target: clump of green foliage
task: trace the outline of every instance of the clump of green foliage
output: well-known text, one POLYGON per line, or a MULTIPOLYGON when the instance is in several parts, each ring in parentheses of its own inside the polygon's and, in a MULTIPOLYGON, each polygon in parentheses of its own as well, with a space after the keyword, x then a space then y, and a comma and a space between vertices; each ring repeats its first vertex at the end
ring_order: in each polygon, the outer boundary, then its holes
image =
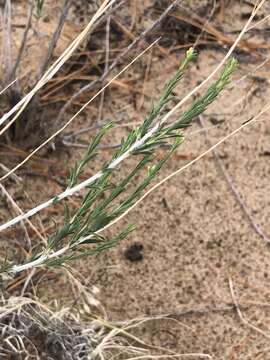
MULTIPOLYGON (((187 67, 196 55, 193 49, 188 49, 185 59, 181 63, 176 73, 166 86, 158 102, 153 107, 143 123, 132 130, 125 139, 122 139, 120 147, 114 153, 110 161, 104 164, 92 183, 87 185, 87 191, 78 209, 72 215, 66 203, 65 207, 65 216, 63 224, 49 240, 47 246, 21 265, 5 264, 1 271, 16 272, 29 268, 39 266, 57 266, 64 265, 78 258, 97 254, 114 246, 134 230, 135 226, 129 226, 109 240, 99 233, 113 222, 132 206, 141 196, 144 190, 156 176, 171 155, 184 140, 183 130, 191 124, 192 120, 205 111, 208 106, 213 102, 228 83, 231 75, 236 67, 236 61, 233 57, 228 61, 219 77, 208 89, 205 94, 197 98, 190 107, 173 122, 169 123, 163 121, 162 114, 169 109, 170 104, 176 99, 172 93, 182 78, 187 67), (133 156, 138 159, 135 167, 115 185, 112 185, 112 177, 118 166, 129 156, 133 156), (135 176, 144 169, 147 169, 147 173, 143 172, 143 179, 134 187, 130 190, 130 186, 135 176), (157 149, 162 146, 168 149, 162 160, 156 161, 155 154, 157 149)), ((80 162, 76 163, 69 177, 67 192, 72 189, 78 184, 80 177, 89 163, 97 153, 99 144, 113 126, 110 122, 102 128, 93 139, 86 153, 80 162)), ((60 197, 56 196, 53 203, 61 201, 60 197)))

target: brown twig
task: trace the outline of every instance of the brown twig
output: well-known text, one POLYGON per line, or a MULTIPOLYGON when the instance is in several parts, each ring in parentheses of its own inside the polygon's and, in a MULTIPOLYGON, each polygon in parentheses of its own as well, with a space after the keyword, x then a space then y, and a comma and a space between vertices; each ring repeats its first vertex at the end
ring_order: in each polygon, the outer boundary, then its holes
POLYGON ((209 25, 212 18, 215 12, 216 8, 216 0, 214 0, 214 3, 209 15, 205 21, 200 31, 199 35, 198 35, 194 44, 193 47, 196 48, 200 42, 200 41, 202 37, 205 32, 206 27, 209 25))
MULTIPOLYGON (((203 18, 198 15, 193 13, 192 16, 186 15, 179 13, 173 13, 169 15, 175 19, 186 23, 206 32, 215 44, 219 44, 231 46, 234 41, 230 37, 219 30, 208 22, 205 22, 204 18, 203 18)), ((236 46, 243 51, 251 53, 261 57, 261 54, 257 51, 260 49, 269 49, 270 45, 262 42, 260 43, 245 40, 241 40, 236 46)))
POLYGON ((14 79, 16 76, 16 72, 21 61, 22 56, 26 45, 27 39, 28 34, 31 27, 32 22, 32 18, 34 6, 34 2, 33 0, 30 6, 30 9, 26 25, 24 32, 23 37, 19 51, 13 68, 10 75, 10 81, 14 79))
POLYGON ((58 24, 51 39, 48 49, 48 51, 44 61, 41 67, 41 76, 42 76, 45 70, 46 70, 53 55, 53 52, 56 46, 62 30, 68 13, 71 4, 71 0, 65 0, 58 24))

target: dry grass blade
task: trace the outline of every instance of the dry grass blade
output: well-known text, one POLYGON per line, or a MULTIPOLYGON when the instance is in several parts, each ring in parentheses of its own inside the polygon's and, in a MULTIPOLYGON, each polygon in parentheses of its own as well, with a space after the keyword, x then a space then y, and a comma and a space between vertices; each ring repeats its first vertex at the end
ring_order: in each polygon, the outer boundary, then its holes
MULTIPOLYGON (((22 210, 17 204, 9 193, 1 183, 0 185, 0 189, 7 198, 14 208, 17 213, 22 214, 23 214, 23 212, 22 210)), ((34 232, 43 243, 46 244, 46 240, 39 231, 32 223, 32 222, 27 219, 26 221, 27 223, 34 232)), ((31 241, 24 223, 22 221, 22 226, 26 234, 28 242, 29 248, 31 248, 31 241)))
POLYGON ((17 78, 12 81, 7 84, 9 85, 7 85, 0 91, 0 95, 1 95, 13 85, 18 79, 17 78))

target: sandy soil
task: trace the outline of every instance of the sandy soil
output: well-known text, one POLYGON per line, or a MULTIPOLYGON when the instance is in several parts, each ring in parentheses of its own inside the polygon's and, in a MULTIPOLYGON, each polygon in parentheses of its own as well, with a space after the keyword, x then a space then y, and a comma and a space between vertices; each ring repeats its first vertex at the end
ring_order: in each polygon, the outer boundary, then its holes
MULTIPOLYGON (((97 296, 109 320, 120 321, 142 316, 157 318, 145 322, 133 332, 143 340, 156 346, 168 348, 176 353, 202 353, 211 355, 215 359, 238 360, 269 359, 270 293, 269 283, 270 271, 270 248, 254 227, 255 223, 270 238, 269 218, 270 214, 270 147, 269 142, 270 128, 268 116, 264 114, 257 123, 246 128, 217 149, 216 154, 220 160, 212 153, 208 155, 160 187, 118 224, 117 229, 128 223, 137 224, 137 230, 116 248, 97 257, 74 263, 75 272, 89 290, 93 285, 101 291, 97 296), (252 217, 253 225, 232 190, 226 175, 231 177, 231 183, 238 190, 252 217), (132 262, 134 254, 126 251, 134 244, 139 245, 140 256, 132 262), (236 313, 236 298, 242 313, 236 313)), ((240 65, 231 85, 203 117, 205 132, 197 120, 186 132, 187 138, 159 176, 159 180, 181 167, 224 136, 258 113, 267 102, 269 94, 269 74, 267 66, 261 68, 254 76, 250 75, 238 82, 267 56, 267 51, 259 57, 252 53, 238 51, 235 56, 239 59, 240 65)), ((150 58, 149 54, 129 72, 131 79, 123 78, 123 83, 134 86, 136 93, 131 95, 129 88, 114 88, 107 92, 103 117, 126 122, 140 122, 146 113, 152 98, 157 96, 164 83, 172 73, 183 53, 176 51, 171 53, 170 58, 162 56, 158 50, 154 49, 150 58), (147 81, 143 86, 140 77, 144 77, 144 69, 151 60, 147 81), (146 96, 141 96, 142 86, 146 96)), ((73 303, 75 295, 64 270, 54 270, 36 282, 35 287, 40 299, 48 303, 61 296, 60 302, 64 304, 73 303)), ((197 62, 190 69, 178 90, 179 98, 211 72, 222 58, 227 49, 220 47, 200 49, 197 62)), ((233 39, 236 35, 232 32, 242 28, 248 8, 240 1, 234 1, 225 11, 225 18, 220 28, 233 39)), ((54 182, 49 188, 41 177, 26 176, 22 170, 25 191, 30 192, 33 202, 39 202, 62 188, 54 182)), ((66 171, 66 162, 79 157, 81 152, 65 149, 58 153, 52 153, 44 158, 44 167, 53 167, 55 175, 63 179, 66 171), (46 161, 54 161, 54 165, 47 165, 46 161)), ((79 129, 91 123, 97 114, 92 106, 93 116, 88 113, 73 124, 73 129, 79 129)), ((125 127, 113 132, 107 143, 115 145, 126 131, 125 127)), ((46 227, 50 222, 50 218, 57 215, 59 207, 43 216, 46 227)), ((254 33, 250 41, 266 43, 263 33, 254 33)), ((0 215, 1 221, 12 215, 2 206, 0 215)), ((101 153, 106 160, 110 155, 110 151, 101 153)), ((80 140, 88 141, 90 135, 86 134, 80 140)), ((10 182, 8 188, 16 195, 10 182)), ((18 202, 24 207, 24 198, 18 202)))

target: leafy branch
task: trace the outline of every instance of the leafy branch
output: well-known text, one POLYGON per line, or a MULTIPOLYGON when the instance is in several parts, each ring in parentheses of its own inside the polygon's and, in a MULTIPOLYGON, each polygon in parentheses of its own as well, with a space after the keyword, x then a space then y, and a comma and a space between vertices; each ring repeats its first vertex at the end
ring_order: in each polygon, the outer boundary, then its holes
MULTIPOLYGON (((173 91, 181 80, 188 65, 196 56, 193 49, 189 49, 185 57, 176 73, 166 86, 157 104, 152 106, 150 113, 142 124, 131 131, 126 138, 122 139, 120 147, 115 151, 110 162, 104 164, 99 172, 92 177, 83 182, 79 183, 80 177, 97 152, 99 144, 113 126, 112 122, 107 124, 99 131, 90 144, 86 153, 80 162, 76 163, 68 180, 68 186, 65 192, 46 202, 46 206, 56 203, 83 188, 88 189, 78 209, 71 215, 67 204, 65 204, 65 216, 63 224, 49 240, 47 246, 29 259, 23 264, 17 265, 5 263, 1 270, 14 273, 30 268, 40 266, 57 266, 64 265, 73 260, 83 257, 97 254, 114 246, 134 230, 134 226, 129 226, 110 240, 99 234, 108 226, 119 217, 139 199, 145 189, 156 176, 171 155, 184 140, 183 129, 190 125, 193 119, 206 110, 228 83, 231 75, 236 67, 236 60, 232 58, 228 61, 218 79, 208 89, 205 94, 197 98, 189 108, 171 124, 165 123, 160 114, 165 111, 174 98, 173 91), (137 157, 137 164, 114 186, 111 181, 112 176, 119 164, 131 155, 137 157), (161 161, 156 161, 155 156, 156 149, 162 146, 169 148, 161 161), (135 187, 134 180, 141 172, 143 173, 141 181, 135 187)), ((40 210, 44 204, 40 204, 40 210)))

